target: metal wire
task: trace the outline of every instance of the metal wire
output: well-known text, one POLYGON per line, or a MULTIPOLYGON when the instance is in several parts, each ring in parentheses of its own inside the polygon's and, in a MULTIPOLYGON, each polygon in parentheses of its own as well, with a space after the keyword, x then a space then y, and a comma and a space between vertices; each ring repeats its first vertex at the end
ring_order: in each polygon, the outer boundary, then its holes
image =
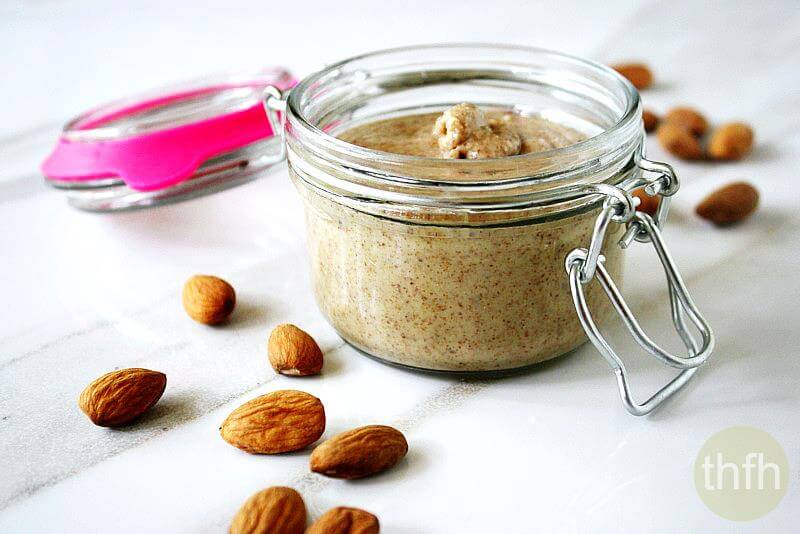
POLYGON ((649 192, 662 196, 655 220, 646 214, 637 211, 626 218, 627 205, 620 202, 620 193, 630 198, 630 193, 621 189, 610 195, 598 217, 588 250, 583 248, 574 249, 565 259, 573 301, 580 321, 589 339, 604 357, 616 375, 620 395, 624 406, 633 415, 641 416, 651 412, 682 388, 712 353, 715 343, 713 333, 691 298, 674 261, 661 236, 660 227, 666 219, 668 199, 677 189, 677 180, 670 166, 647 161, 645 170, 658 171, 666 173, 649 184, 649 192), (687 350, 686 356, 674 355, 657 345, 642 329, 604 265, 604 258, 600 252, 607 229, 612 220, 627 220, 628 229, 618 244, 625 249, 634 239, 640 242, 651 242, 664 268, 669 289, 672 322, 687 350), (634 401, 630 389, 628 375, 623 361, 601 333, 591 314, 585 298, 584 288, 593 278, 597 278, 619 316, 638 345, 664 364, 682 370, 678 375, 644 402, 639 405, 634 401), (687 318, 697 332, 699 339, 689 330, 687 318))

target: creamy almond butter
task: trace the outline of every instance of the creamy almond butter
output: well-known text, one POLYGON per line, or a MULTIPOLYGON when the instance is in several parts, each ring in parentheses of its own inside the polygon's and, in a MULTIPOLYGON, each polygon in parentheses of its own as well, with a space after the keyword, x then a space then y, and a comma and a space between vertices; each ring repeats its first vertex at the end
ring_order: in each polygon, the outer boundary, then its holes
MULTIPOLYGON (((597 208, 523 221, 509 221, 496 214, 468 214, 462 224, 454 224, 443 215, 433 215, 420 222, 411 216, 383 217, 355 209, 311 188, 299 187, 306 202, 308 236, 314 291, 320 308, 344 339, 371 355, 395 363, 420 368, 451 371, 489 371, 522 367, 562 355, 586 341, 571 299, 563 260, 575 246, 588 246, 597 214, 597 208)), ((539 117, 529 117, 506 111, 483 111, 470 104, 460 104, 442 113, 410 115, 361 124, 340 134, 340 139, 370 149, 422 157, 469 159, 499 158, 569 146, 585 138, 580 132, 539 117)), ((586 289, 587 301, 598 317, 604 316, 611 307, 596 281, 586 289)), ((621 248, 614 246, 605 250, 607 268, 617 280, 621 269, 621 248)), ((623 228, 610 230, 607 240, 612 241, 623 228)))

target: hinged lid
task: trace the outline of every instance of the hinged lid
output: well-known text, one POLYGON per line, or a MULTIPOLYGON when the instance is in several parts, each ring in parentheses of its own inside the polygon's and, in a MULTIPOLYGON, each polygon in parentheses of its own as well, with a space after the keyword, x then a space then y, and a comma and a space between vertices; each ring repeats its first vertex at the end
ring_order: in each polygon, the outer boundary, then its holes
POLYGON ((274 146, 282 141, 274 133, 262 104, 265 87, 273 86, 285 91, 297 82, 286 70, 274 68, 247 74, 219 76, 159 90, 105 105, 80 115, 66 125, 54 150, 42 165, 42 170, 50 185, 69 190, 72 203, 84 209, 104 210, 137 207, 195 196, 241 183, 255 176, 255 171, 269 167, 279 160, 281 152, 274 146))

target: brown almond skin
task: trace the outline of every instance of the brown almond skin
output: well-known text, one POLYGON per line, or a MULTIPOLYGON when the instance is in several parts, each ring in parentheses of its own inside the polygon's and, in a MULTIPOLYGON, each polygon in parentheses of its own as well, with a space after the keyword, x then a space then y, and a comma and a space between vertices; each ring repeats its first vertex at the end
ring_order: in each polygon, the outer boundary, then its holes
POLYGON ((182 295, 182 302, 185 310, 190 317, 198 322, 209 325, 216 325, 226 320, 232 312, 236 303, 236 296, 233 287, 223 279, 209 275, 194 275, 184 285, 182 295))
POLYGON ((132 422, 151 408, 161 397, 165 389, 167 380, 166 375, 160 372, 139 368, 130 368, 110 372, 98 378, 89 384, 82 392, 79 397, 79 407, 95 425, 106 427, 118 427, 132 422))
POLYGON ((647 109, 643 109, 642 116, 645 132, 650 133, 656 130, 660 121, 659 117, 653 112, 647 109))
POLYGON ((676 107, 667 112, 664 118, 664 122, 672 123, 686 128, 690 133, 696 137, 702 136, 708 130, 708 123, 706 119, 701 113, 694 109, 689 107, 676 107))
POLYGON ((750 184, 743 182, 735 182, 716 190, 706 197, 696 208, 697 215, 719 226, 727 226, 740 222, 747 218, 756 210, 759 200, 758 191, 750 184))
POLYGON ((659 127, 657 131, 657 137, 663 148, 672 154, 685 160, 699 160, 703 158, 703 151, 699 140, 694 136, 684 127, 672 122, 664 122, 659 127))
POLYGON ((711 159, 729 161, 738 160, 745 156, 751 149, 753 144, 754 138, 753 130, 747 124, 737 122, 722 125, 713 131, 710 137, 708 145, 708 154, 711 159))
POLYGON ((650 87, 653 82, 653 75, 651 69, 646 65, 642 63, 623 63, 611 66, 613 69, 626 78, 639 90, 642 90, 650 87))
POLYGON ((291 488, 285 487, 270 487, 251 496, 241 507, 234 518, 229 529, 229 534, 302 534, 305 529, 307 518, 306 509, 302 498, 298 492, 291 488))
POLYGON ((324 431, 326 422, 324 408, 319 399, 307 393, 294 390, 279 390, 257 397, 235 409, 226 419, 220 428, 220 433, 223 439, 232 445, 247 452, 257 454, 276 454, 303 449, 318 439, 324 431))
POLYGON ((637 189, 632 192, 633 196, 640 199, 640 203, 637 207, 636 210, 647 214, 651 216, 654 216, 658 207, 660 200, 658 196, 650 196, 642 189, 637 189))
POLYGON ((312 524, 306 532, 306 534, 378 534, 380 530, 379 521, 376 516, 366 511, 357 508, 345 507, 336 507, 328 511, 312 524))
POLYGON ((281 324, 272 331, 268 343, 268 354, 270 363, 275 371, 282 374, 296 376, 306 376, 318 374, 321 370, 324 362, 323 354, 317 343, 309 334, 292 324, 281 324))
POLYGON ((389 469, 405 456, 408 450, 408 444, 402 433, 392 427, 379 425, 370 425, 344 432, 327 440, 315 448, 310 457, 310 467, 312 471, 334 478, 351 479, 363 478, 389 469))

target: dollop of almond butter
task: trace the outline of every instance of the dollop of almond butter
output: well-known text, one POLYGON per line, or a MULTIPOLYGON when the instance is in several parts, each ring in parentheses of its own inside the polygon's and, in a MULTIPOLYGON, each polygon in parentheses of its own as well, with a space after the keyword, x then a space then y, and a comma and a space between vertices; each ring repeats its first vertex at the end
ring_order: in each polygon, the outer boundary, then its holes
POLYGON ((433 131, 443 158, 448 159, 479 159, 503 157, 516 155, 520 153, 522 142, 519 135, 508 127, 503 120, 487 120, 486 116, 482 110, 473 104, 467 103, 462 103, 449 108, 436 120, 433 131))

